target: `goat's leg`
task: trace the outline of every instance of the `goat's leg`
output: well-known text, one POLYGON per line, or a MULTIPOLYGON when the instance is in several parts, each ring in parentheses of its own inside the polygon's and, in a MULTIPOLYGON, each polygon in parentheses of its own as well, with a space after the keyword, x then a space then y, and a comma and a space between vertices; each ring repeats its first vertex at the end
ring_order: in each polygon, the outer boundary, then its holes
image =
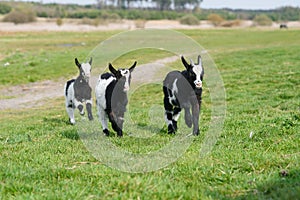
POLYGON ((84 113, 84 108, 83 103, 79 101, 76 99, 74 100, 75 108, 77 108, 79 111, 81 116, 82 115, 83 117, 84 113))
POLYGON ((108 125, 108 118, 107 114, 104 110, 103 108, 98 105, 97 104, 98 116, 102 125, 102 129, 104 134, 107 136, 109 136, 110 132, 109 134, 108 125))
POLYGON ((179 107, 175 107, 174 109, 172 121, 174 129, 175 129, 176 132, 177 130, 177 122, 180 116, 180 113, 182 109, 179 107))
POLYGON ((186 125, 190 128, 192 127, 192 122, 193 124, 192 119, 192 117, 190 111, 190 107, 186 107, 184 108, 185 112, 185 121, 186 125))
POLYGON ((122 130, 123 129, 124 117, 124 112, 121 112, 117 114, 117 123, 118 127, 122 130))
POLYGON ((175 128, 173 124, 173 107, 169 102, 168 98, 166 96, 164 99, 165 116, 165 120, 168 127, 168 134, 172 134, 175 133, 175 128))
POLYGON ((86 107, 88 115, 88 118, 90 121, 93 120, 92 109, 92 100, 87 100, 86 103, 86 107))
POLYGON ((112 125, 113 130, 116 131, 118 136, 121 137, 123 136, 122 129, 118 126, 117 121, 117 116, 111 111, 106 113, 109 115, 108 116, 109 119, 112 125))
POLYGON ((75 124, 74 109, 73 105, 71 104, 73 103, 68 104, 67 102, 66 106, 66 110, 68 114, 70 123, 73 125, 75 124))
POLYGON ((199 120, 200 106, 198 102, 194 102, 196 103, 192 104, 192 108, 193 124, 193 134, 195 135, 199 135, 200 131, 199 130, 199 120))

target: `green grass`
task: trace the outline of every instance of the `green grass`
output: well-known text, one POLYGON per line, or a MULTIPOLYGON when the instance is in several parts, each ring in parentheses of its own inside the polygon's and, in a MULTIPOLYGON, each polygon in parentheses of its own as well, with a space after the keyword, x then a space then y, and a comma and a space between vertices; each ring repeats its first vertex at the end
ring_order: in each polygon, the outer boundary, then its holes
MULTIPOLYGON (((182 31, 205 47, 213 58, 221 73, 226 89, 227 114, 222 134, 210 154, 205 157, 199 157, 199 150, 208 129, 211 113, 211 106, 208 88, 204 88, 204 96, 200 126, 202 131, 200 136, 193 138, 193 142, 184 155, 175 162, 162 169, 147 173, 125 173, 106 166, 104 162, 96 160, 85 147, 77 132, 77 127, 68 125, 63 98, 48 100, 45 105, 38 108, 0 111, 0 199, 170 199, 300 199, 300 154, 299 150, 300 138, 300 61, 299 57, 300 47, 299 30, 277 31, 249 29, 250 30, 188 30, 182 31), (253 138, 249 137, 250 132, 254 133, 253 138)), ((3 86, 7 86, 31 82, 26 77, 29 73, 23 69, 25 63, 33 58, 34 66, 25 66, 36 70, 37 74, 33 81, 68 77, 74 74, 73 58, 76 56, 85 58, 95 43, 111 36, 115 32, 99 32, 95 33, 20 33, 4 35, 0 40, 6 41, 5 46, 1 46, 1 64, 8 61, 13 63, 8 68, 0 67, 0 81, 3 86), (61 47, 56 44, 77 43, 86 42, 86 46, 61 47), (42 61, 46 59, 53 60, 53 65, 42 61), (21 41, 21 50, 15 50, 21 41), (39 70, 42 66, 46 70, 39 70), (51 67, 55 68, 51 74, 51 67), (5 79, 9 76, 11 81, 5 79)), ((131 96, 129 107, 130 114, 138 128, 142 129, 141 136, 136 138, 128 135, 137 129, 126 128, 124 138, 109 137, 109 141, 127 151, 138 153, 147 153, 161 148, 177 137, 167 135, 162 116, 153 122, 147 116, 152 105, 158 106, 156 112, 161 112, 162 100, 161 86, 153 84, 141 87, 131 96), (151 137, 142 138, 153 132, 157 133, 151 137)), ((129 57, 144 58, 141 52, 132 52, 120 59, 132 63, 129 57)), ((146 51, 149 60, 161 57, 152 49, 146 51)), ((178 67, 178 63, 174 63, 170 66, 178 67)), ((170 56, 166 52, 160 56, 170 56)), ((116 65, 123 62, 116 60, 116 65)))
POLYGON ((1 44, 0 51, 0 72, 1 70, 0 79, 0 84, 4 86, 21 84, 38 81, 52 79, 56 79, 70 76, 70 74, 74 75, 78 73, 74 61, 76 56, 80 61, 84 61, 88 55, 89 52, 99 43, 106 39, 116 32, 103 32, 102 34, 90 33, 82 33, 62 32, 51 33, 43 32, 41 33, 21 33, 15 34, 11 33, 7 34, 2 34, 0 40, 1 44), (9 63, 9 67, 3 67, 5 63, 9 63))

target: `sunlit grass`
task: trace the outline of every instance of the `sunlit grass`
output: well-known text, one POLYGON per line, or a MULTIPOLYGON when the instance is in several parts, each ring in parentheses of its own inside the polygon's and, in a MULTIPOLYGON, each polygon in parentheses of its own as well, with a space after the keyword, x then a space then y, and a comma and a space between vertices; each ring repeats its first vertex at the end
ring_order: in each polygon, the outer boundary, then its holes
MULTIPOLYGON (((299 186, 300 174, 299 168, 300 120, 300 64, 299 55, 300 49, 299 30, 276 31, 249 29, 251 30, 190 30, 182 31, 205 47, 213 58, 220 71, 225 85, 227 106, 226 118, 222 133, 211 153, 205 157, 199 156, 203 140, 209 128, 211 113, 211 104, 209 89, 205 84, 200 124, 201 136, 193 138, 192 144, 178 160, 164 168, 153 172, 132 174, 119 171, 94 158, 84 145, 77 132, 78 126, 69 126, 63 98, 46 100, 42 107, 16 110, 1 110, 0 123, 0 198, 11 199, 139 199, 297 199, 300 194, 299 186)), ((32 81, 60 78, 74 74, 73 56, 85 57, 87 52, 91 50, 95 41, 102 40, 114 33, 58 33, 57 37, 52 32, 41 35, 30 33, 26 34, 22 33, 4 35, 0 40, 10 42, 5 44, 5 58, 0 61, 0 65, 8 61, 12 63, 9 68, 0 67, 0 82, 6 86, 30 82, 26 77, 30 74, 38 76, 32 81), (86 46, 58 47, 55 44, 80 43, 87 40, 86 46), (18 41, 23 41, 24 50, 15 50, 18 41), (24 63, 29 61, 35 63, 28 66, 24 67, 24 63), (22 70, 27 67, 33 70, 29 73, 22 70), (57 59, 48 64, 42 61, 57 59), (31 45, 35 45, 39 51, 34 50, 31 45), (51 73, 51 66, 55 68, 51 73), (39 70, 42 65, 44 70, 39 70)), ((107 138, 113 144, 129 152, 145 154, 156 151, 172 141, 176 136, 168 136, 164 122, 161 85, 154 83, 138 87, 130 96, 123 138, 112 137, 107 138)), ((148 50, 131 52, 114 61, 115 66, 130 64, 136 59, 143 63, 172 55, 166 52, 149 49, 148 50)), ((168 64, 170 68, 183 69, 179 61, 168 64)), ((180 122, 180 128, 185 131, 185 124, 180 122)), ((93 110, 96 118, 95 106, 93 110)))

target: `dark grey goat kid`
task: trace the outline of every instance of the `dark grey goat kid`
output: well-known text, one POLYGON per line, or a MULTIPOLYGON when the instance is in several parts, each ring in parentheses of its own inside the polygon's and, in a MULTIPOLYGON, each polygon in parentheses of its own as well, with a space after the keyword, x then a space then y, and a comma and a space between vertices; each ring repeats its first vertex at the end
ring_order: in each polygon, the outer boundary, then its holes
POLYGON ((199 54, 198 59, 198 63, 195 64, 192 59, 189 65, 183 56, 181 58, 182 62, 186 69, 182 72, 178 71, 173 71, 168 73, 163 83, 164 100, 165 116, 166 122, 168 126, 168 133, 171 134, 177 132, 177 122, 179 118, 180 113, 183 107, 185 114, 185 122, 188 127, 193 127, 193 135, 199 135, 199 117, 201 104, 202 94, 202 84, 204 73, 201 56, 199 54), (190 109, 192 107, 192 114, 191 116, 190 109))

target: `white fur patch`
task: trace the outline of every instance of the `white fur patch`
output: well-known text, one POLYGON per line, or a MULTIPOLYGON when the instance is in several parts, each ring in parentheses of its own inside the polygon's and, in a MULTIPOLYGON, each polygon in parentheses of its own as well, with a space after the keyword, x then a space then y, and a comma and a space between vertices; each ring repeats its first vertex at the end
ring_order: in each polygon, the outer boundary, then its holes
POLYGON ((130 71, 127 69, 121 69, 120 71, 122 76, 124 76, 126 78, 124 87, 124 91, 128 91, 129 89, 129 84, 130 86, 129 81, 130 71))
POLYGON ((180 111, 179 113, 173 116, 173 120, 175 120, 177 122, 180 116, 180 111))
POLYGON ((74 90, 74 86, 73 88, 74 82, 72 82, 69 86, 67 90, 66 86, 67 88, 67 85, 65 85, 65 93, 66 91, 68 95, 66 97, 65 95, 66 102, 66 106, 67 106, 73 102, 74 104, 74 93, 75 95, 74 90))
POLYGON ((174 95, 178 93, 178 89, 177 84, 178 79, 175 79, 172 85, 171 92, 172 92, 172 96, 173 97, 169 96, 169 101, 172 106, 173 103, 171 102, 176 101, 176 96, 174 95))
POLYGON ((116 80, 116 78, 115 77, 111 77, 107 79, 102 79, 99 77, 97 84, 95 88, 95 92, 98 106, 100 106, 104 109, 106 109, 106 103, 105 94, 107 86, 114 80, 116 80))
POLYGON ((165 120, 167 124, 168 125, 172 124, 172 120, 168 120, 167 118, 167 114, 165 114, 165 120))
POLYGON ((83 74, 81 74, 85 77, 89 78, 91 74, 91 65, 88 63, 83 63, 82 62, 81 67, 83 71, 83 74))
POLYGON ((202 82, 200 77, 201 77, 202 70, 203 70, 201 65, 195 65, 192 70, 193 70, 193 71, 196 75, 196 81, 195 79, 194 83, 197 88, 201 88, 202 86, 202 82))

